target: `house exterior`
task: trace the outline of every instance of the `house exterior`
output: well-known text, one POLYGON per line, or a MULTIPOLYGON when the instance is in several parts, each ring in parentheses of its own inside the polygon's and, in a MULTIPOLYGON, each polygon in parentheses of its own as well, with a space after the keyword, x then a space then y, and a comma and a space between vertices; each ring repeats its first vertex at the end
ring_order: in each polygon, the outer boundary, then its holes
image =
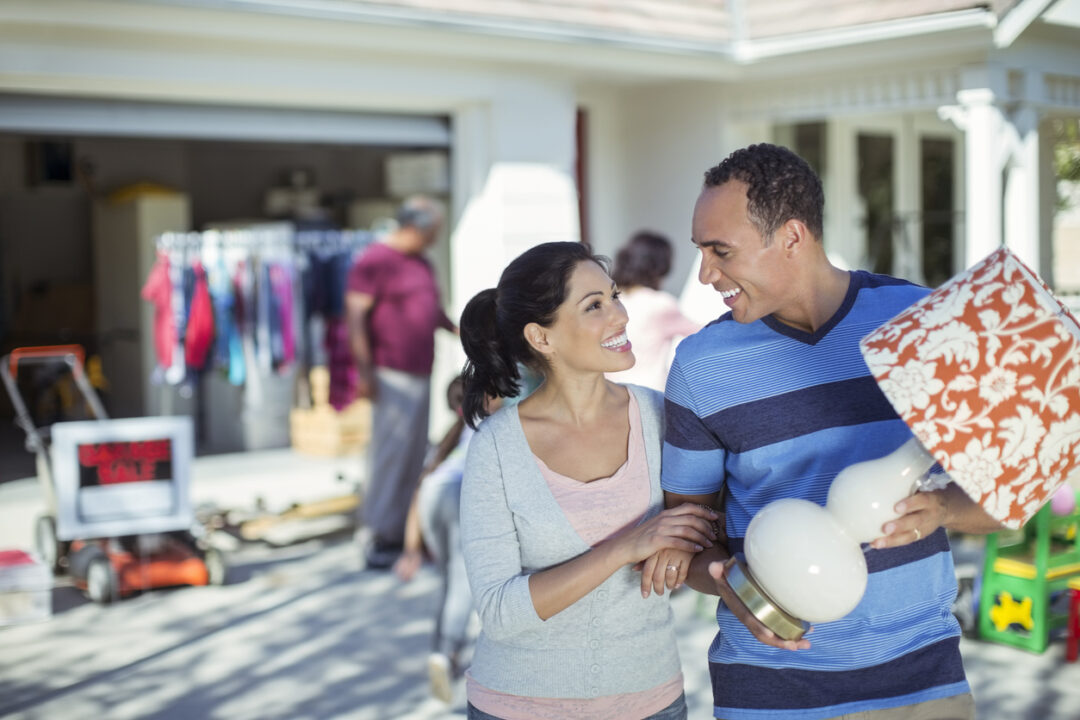
MULTIPOLYGON (((445 149, 449 162, 452 228, 441 259, 453 313, 477 291, 494 283, 505 262, 532 243, 583 238, 608 255, 632 232, 645 226, 668 234, 679 248, 669 286, 701 318, 719 312, 715 299, 696 291, 689 216, 705 170, 737 148, 758 140, 785 143, 815 163, 826 185, 826 248, 836 262, 936 284, 1006 243, 1048 282, 1066 292, 1080 291, 1080 273, 1057 263, 1052 233, 1056 192, 1051 159, 1053 121, 1080 116, 1080 0, 618 0, 9 0, 0 5, 0 132, 90 135, 229 137, 345 143, 387 142, 445 149)), ((446 369, 459 360, 445 345, 446 369)))

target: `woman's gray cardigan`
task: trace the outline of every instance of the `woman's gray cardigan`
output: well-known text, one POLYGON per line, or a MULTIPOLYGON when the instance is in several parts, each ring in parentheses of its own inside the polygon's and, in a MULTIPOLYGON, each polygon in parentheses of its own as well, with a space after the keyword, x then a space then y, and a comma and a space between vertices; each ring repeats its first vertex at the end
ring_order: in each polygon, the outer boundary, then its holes
MULTIPOLYGON (((573 528, 550 491, 526 441, 515 405, 502 409, 482 423, 470 443, 462 486, 461 519, 464 559, 482 627, 469 673, 481 686, 503 693, 534 697, 589 698, 651 689, 674 678, 681 671, 668 596, 641 598, 639 574, 626 565, 582 599, 544 622, 532 605, 527 576, 579 556, 590 549, 573 528)), ((651 487, 648 517, 656 515, 663 507, 660 474, 664 396, 646 388, 628 386, 639 403, 651 487)))

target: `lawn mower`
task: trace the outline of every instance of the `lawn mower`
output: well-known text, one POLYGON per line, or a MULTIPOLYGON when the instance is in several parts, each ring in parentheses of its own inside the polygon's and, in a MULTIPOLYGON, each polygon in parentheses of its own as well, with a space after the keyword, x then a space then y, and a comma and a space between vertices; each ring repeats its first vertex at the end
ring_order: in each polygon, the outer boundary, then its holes
POLYGON ((145 590, 169 586, 224 584, 227 568, 221 551, 206 542, 206 532, 196 524, 188 493, 193 455, 193 426, 190 416, 109 419, 98 395, 84 371, 84 350, 77 345, 18 348, 0 359, 0 375, 15 408, 15 421, 26 433, 26 448, 36 456, 37 475, 45 498, 46 510, 35 522, 34 550, 55 573, 67 573, 92 601, 104 604, 145 590), (64 408, 51 407, 52 415, 83 416, 94 418, 38 424, 27 407, 20 390, 20 373, 33 365, 49 382, 48 388, 63 387, 64 408))

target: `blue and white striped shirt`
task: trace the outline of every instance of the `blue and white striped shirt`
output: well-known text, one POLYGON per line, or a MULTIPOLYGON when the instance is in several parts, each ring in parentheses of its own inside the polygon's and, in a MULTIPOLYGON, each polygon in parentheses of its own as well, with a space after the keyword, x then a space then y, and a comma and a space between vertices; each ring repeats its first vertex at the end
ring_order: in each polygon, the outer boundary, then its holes
MULTIPOLYGON (((833 318, 815 333, 806 333, 767 317, 749 324, 738 324, 728 313, 679 345, 665 392, 667 421, 662 468, 662 488, 678 494, 708 494, 725 488, 728 548, 741 558, 745 530, 758 510, 775 499, 795 497, 825 505, 831 480, 847 465, 889 454, 911 435, 876 385, 859 351, 858 340, 930 291, 904 281, 860 271, 852 272, 847 296, 833 318)), ((900 548, 865 551, 870 575, 866 592, 856 609, 842 619, 815 626, 809 650, 792 652, 760 644, 721 602, 717 611, 719 630, 709 652, 716 716, 733 720, 786 717, 797 711, 800 717, 817 718, 923 702, 969 691, 958 650, 959 627, 950 610, 957 589, 946 531, 941 529, 921 541, 900 548)))

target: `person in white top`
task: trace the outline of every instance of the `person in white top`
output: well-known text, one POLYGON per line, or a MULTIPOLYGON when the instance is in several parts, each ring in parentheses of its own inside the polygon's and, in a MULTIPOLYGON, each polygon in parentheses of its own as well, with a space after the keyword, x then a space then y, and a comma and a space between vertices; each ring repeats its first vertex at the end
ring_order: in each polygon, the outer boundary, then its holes
POLYGON ((622 293, 621 298, 628 315, 627 334, 632 342, 637 362, 627 370, 608 374, 608 378, 616 382, 637 384, 664 391, 676 339, 691 335, 701 329, 701 325, 683 314, 679 309, 677 299, 659 287, 671 268, 672 245, 665 236, 649 231, 639 231, 632 236, 616 255, 613 278, 622 293))

